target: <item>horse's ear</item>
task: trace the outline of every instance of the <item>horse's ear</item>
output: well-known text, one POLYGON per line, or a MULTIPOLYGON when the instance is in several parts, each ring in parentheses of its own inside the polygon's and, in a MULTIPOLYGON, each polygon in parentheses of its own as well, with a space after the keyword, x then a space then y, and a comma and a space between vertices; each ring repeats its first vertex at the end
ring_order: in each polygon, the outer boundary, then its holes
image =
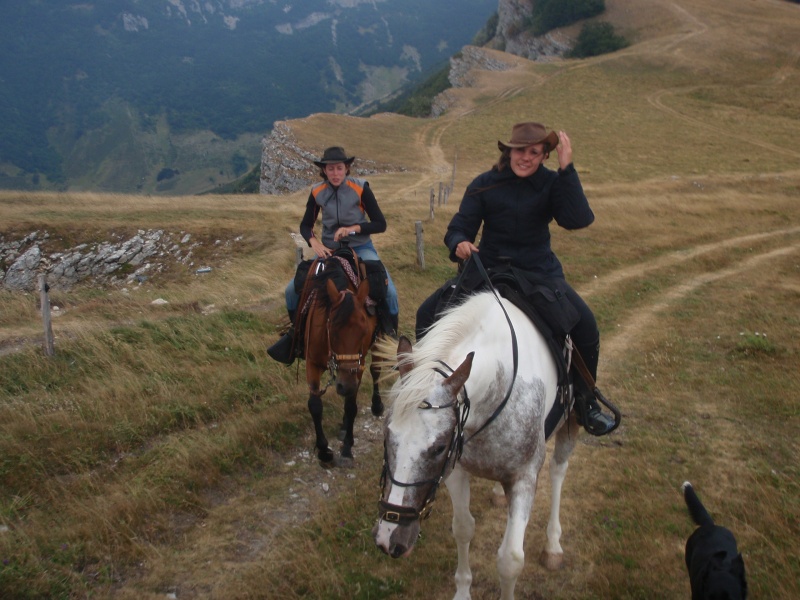
POLYGON ((363 304, 366 300, 369 294, 370 289, 368 279, 364 279, 359 285, 357 292, 357 299, 359 304, 363 304))
POLYGON ((338 299, 340 294, 334 283, 332 279, 328 279, 326 286, 327 292, 330 299, 331 303, 335 303, 338 299))
POLYGON ((405 336, 401 335, 398 342, 397 355, 398 363, 398 367, 401 377, 405 376, 413 369, 412 350, 412 346, 410 340, 405 336))
POLYGON ((474 355, 474 352, 470 352, 458 368, 445 380, 444 385, 450 395, 456 397, 465 384, 470 374, 474 355))

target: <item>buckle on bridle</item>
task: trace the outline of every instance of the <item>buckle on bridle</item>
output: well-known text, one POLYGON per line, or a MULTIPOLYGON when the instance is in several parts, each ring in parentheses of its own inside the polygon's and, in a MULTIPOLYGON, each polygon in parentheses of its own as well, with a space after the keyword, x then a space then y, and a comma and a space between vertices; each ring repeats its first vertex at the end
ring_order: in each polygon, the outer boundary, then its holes
POLYGON ((383 520, 394 523, 399 523, 401 518, 400 513, 395 511, 386 511, 383 515, 383 520))

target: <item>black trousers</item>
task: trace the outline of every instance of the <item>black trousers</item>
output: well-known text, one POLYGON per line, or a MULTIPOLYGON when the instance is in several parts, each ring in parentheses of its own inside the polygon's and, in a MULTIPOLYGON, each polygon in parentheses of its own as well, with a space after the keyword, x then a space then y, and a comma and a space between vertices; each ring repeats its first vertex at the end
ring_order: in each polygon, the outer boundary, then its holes
MULTIPOLYGON (((567 297, 580 314, 580 319, 570 333, 573 342, 583 358, 592 377, 596 379, 599 356, 600 336, 596 320, 590 308, 574 289, 568 283, 565 287, 567 297)), ((417 310, 415 331, 417 341, 421 340, 428 328, 432 326, 437 318, 436 309, 443 294, 455 284, 455 280, 451 280, 438 289, 421 304, 417 310)))

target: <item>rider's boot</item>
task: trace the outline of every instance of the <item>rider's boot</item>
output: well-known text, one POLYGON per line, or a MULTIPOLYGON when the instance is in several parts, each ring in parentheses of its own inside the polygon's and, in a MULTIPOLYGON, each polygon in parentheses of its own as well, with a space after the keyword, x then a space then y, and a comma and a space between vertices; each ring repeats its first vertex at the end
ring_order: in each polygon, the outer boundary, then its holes
POLYGON ((592 435, 597 436, 601 436, 610 432, 614 427, 615 423, 614 419, 603 413, 593 393, 583 390, 576 390, 575 395, 575 406, 578 423, 583 426, 586 431, 592 435))
POLYGON ((289 316, 291 324, 289 329, 280 339, 267 349, 268 355, 275 360, 284 364, 289 365, 293 363, 295 357, 294 348, 294 319, 296 311, 288 310, 289 316))

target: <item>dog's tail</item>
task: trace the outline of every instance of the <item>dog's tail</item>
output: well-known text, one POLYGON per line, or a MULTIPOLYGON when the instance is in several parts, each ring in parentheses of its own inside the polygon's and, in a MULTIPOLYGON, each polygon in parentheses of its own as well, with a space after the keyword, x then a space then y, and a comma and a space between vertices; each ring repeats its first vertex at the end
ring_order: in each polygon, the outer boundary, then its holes
POLYGON ((685 500, 690 514, 693 520, 696 524, 701 526, 714 525, 714 521, 696 494, 690 482, 686 481, 682 484, 685 500))

